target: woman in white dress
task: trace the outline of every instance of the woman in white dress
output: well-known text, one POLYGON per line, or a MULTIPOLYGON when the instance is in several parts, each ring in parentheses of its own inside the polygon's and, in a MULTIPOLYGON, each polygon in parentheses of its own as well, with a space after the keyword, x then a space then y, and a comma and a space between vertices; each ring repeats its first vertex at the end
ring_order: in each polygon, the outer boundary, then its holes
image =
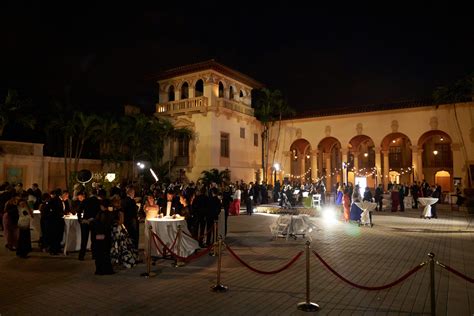
POLYGON ((159 210, 159 206, 155 203, 155 200, 153 194, 148 194, 150 195, 147 195, 145 204, 144 209, 144 210, 146 214, 146 219, 156 218, 158 215, 159 210))

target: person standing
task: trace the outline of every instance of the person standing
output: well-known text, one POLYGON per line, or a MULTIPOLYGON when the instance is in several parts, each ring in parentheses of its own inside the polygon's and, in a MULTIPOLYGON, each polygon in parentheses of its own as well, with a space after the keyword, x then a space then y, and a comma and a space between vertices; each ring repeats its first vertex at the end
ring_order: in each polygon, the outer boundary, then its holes
POLYGON ((383 209, 383 188, 382 184, 379 184, 376 189, 375 192, 375 201, 378 205, 377 211, 382 211, 383 209))
POLYGON ((95 273, 97 275, 109 275, 115 273, 112 266, 111 256, 112 240, 112 228, 114 220, 114 213, 109 211, 106 207, 102 206, 100 209, 95 219, 94 225, 95 235, 95 242, 94 253, 96 270, 95 273))
POLYGON ((412 186, 411 187, 411 192, 413 199, 414 204, 413 205, 413 209, 418 209, 418 201, 419 193, 420 189, 417 183, 418 182, 414 182, 412 186))
POLYGON ((402 183, 399 187, 399 195, 400 211, 403 212, 405 211, 404 201, 405 195, 405 187, 402 183))
POLYGON ((254 197, 254 193, 253 182, 250 182, 250 183, 247 189, 246 201, 246 209, 247 215, 252 215, 253 211, 252 206, 254 197))
POLYGON ((124 213, 124 225, 128 232, 135 248, 137 251, 139 248, 139 231, 138 212, 138 208, 136 203, 134 199, 135 197, 135 191, 134 186, 130 185, 126 187, 126 196, 121 202, 121 206, 124 213))
POLYGON ((16 254, 21 258, 27 258, 28 253, 32 251, 31 241, 30 224, 30 220, 33 215, 32 211, 28 204, 25 200, 20 200, 18 204, 19 220, 18 219, 19 234, 18 245, 16 254))
POLYGON ((213 243, 217 240, 217 236, 215 236, 214 231, 214 222, 219 219, 219 215, 221 211, 222 205, 220 200, 218 196, 218 191, 215 187, 211 189, 211 196, 209 199, 209 203, 207 215, 207 244, 209 245, 213 243))
POLYGON ((204 238, 205 234, 204 234, 206 227, 206 214, 209 203, 208 198, 206 194, 206 187, 202 187, 196 191, 196 195, 192 203, 192 211, 196 218, 196 223, 191 233, 194 239, 198 240, 200 248, 205 248, 204 242, 204 238))
POLYGON ((365 201, 372 202, 372 194, 369 187, 367 186, 365 189, 363 197, 363 201, 365 201))
POLYGON ((51 197, 49 210, 50 214, 48 216, 47 225, 46 225, 50 255, 58 255, 61 250, 61 242, 63 238, 64 230, 64 222, 63 215, 64 217, 62 202, 60 198, 62 193, 62 189, 57 189, 51 193, 51 197))
POLYGON ((431 210, 432 218, 437 218, 437 204, 439 204, 442 197, 441 186, 439 185, 434 185, 433 188, 431 196, 432 198, 436 198, 439 199, 435 203, 431 205, 431 210))
POLYGON ((231 190, 229 186, 226 186, 223 191, 222 204, 224 210, 225 220, 225 229, 224 236, 228 235, 227 234, 227 221, 228 219, 230 206, 232 202, 232 195, 231 190))
POLYGON ((79 260, 83 261, 86 253, 87 245, 89 238, 89 233, 91 236, 91 250, 94 260, 95 254, 96 235, 95 231, 94 222, 97 216, 100 211, 100 202, 98 198, 93 195, 87 198, 85 197, 85 193, 86 192, 82 191, 77 194, 77 197, 80 202, 79 208, 77 214, 79 222, 81 226, 81 247, 79 253, 79 260))

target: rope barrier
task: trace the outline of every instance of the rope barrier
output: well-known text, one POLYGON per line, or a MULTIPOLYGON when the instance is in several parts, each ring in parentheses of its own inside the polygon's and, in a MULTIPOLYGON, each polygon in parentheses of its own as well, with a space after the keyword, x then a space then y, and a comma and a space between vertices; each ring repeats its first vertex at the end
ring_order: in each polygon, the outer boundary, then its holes
POLYGON ((396 285, 400 283, 415 273, 427 264, 427 262, 423 262, 406 273, 398 279, 388 284, 381 286, 372 286, 374 287, 359 285, 352 282, 345 278, 337 272, 331 267, 328 264, 320 255, 313 250, 313 254, 320 260, 323 265, 335 275, 343 281, 357 288, 370 291, 381 290, 387 289, 396 285))
POLYGON ((152 235, 154 239, 156 248, 160 251, 158 246, 156 243, 156 239, 162 245, 164 249, 168 252, 174 257, 181 260, 189 262, 202 256, 210 252, 210 251, 213 247, 213 245, 211 245, 204 250, 204 251, 191 255, 187 257, 183 257, 173 252, 159 237, 156 233, 152 232, 152 235))
POLYGON ((474 279, 467 276, 451 267, 439 262, 440 261, 436 261, 436 264, 440 266, 448 271, 453 273, 458 276, 471 283, 474 283, 474 279))
POLYGON ((261 274, 269 275, 272 274, 276 274, 288 268, 295 262, 300 258, 303 253, 303 251, 301 251, 295 255, 295 257, 285 265, 282 267, 276 270, 270 271, 265 271, 259 270, 250 266, 250 265, 245 262, 239 257, 237 255, 226 243, 225 245, 227 249, 236 260, 249 269, 254 272, 261 274))
POLYGON ((206 229, 206 231, 196 238, 195 238, 190 234, 184 231, 182 231, 183 234, 197 241, 198 241, 202 238, 206 236, 207 236, 208 232, 209 234, 209 229, 206 229))

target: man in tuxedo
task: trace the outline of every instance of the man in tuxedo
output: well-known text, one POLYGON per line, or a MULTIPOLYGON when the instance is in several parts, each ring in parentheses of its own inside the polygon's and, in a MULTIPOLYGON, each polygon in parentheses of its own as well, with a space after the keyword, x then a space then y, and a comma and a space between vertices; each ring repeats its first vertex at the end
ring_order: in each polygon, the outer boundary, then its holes
POLYGON ((96 233, 94 227, 96 217, 100 210, 100 202, 97 197, 93 195, 87 198, 86 198, 84 190, 77 194, 77 197, 80 202, 77 213, 78 218, 81 228, 81 247, 79 253, 79 260, 83 261, 84 259, 87 248, 87 244, 89 237, 89 232, 91 236, 91 250, 94 258, 95 243, 96 239, 96 233))
POLYGON ((221 201, 218 196, 218 189, 214 187, 210 190, 211 194, 209 201, 208 209, 206 218, 207 220, 207 244, 209 245, 213 243, 217 240, 217 236, 214 236, 214 230, 213 226, 215 221, 218 220, 221 211, 222 205, 221 201))
POLYGON ((138 250, 139 240, 139 229, 138 212, 138 208, 136 203, 134 199, 135 197, 135 191, 134 186, 130 185, 126 187, 126 195, 121 201, 121 206, 124 213, 124 224, 133 242, 135 248, 138 250))

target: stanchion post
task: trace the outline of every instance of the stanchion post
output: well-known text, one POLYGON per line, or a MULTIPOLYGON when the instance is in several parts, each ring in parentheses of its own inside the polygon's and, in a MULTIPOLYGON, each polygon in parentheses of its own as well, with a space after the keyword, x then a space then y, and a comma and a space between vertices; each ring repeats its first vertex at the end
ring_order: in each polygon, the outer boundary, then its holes
POLYGON ((140 275, 146 278, 157 276, 156 275, 156 273, 152 272, 151 271, 151 242, 153 237, 152 232, 152 225, 148 226, 148 235, 147 254, 147 259, 146 257, 147 263, 147 271, 145 272, 140 275))
POLYGON ((435 254, 431 252, 428 254, 430 265, 430 278, 431 306, 431 315, 434 316, 436 315, 436 305, 435 286, 435 270, 434 272, 435 266, 434 267, 435 262, 434 260, 435 254))
POLYGON ((218 243, 218 255, 217 274, 217 278, 216 285, 212 286, 211 289, 214 292, 225 292, 229 289, 228 288, 227 286, 221 284, 221 271, 222 251, 222 237, 220 236, 219 235, 217 245, 218 243))
POLYGON ((217 238, 218 230, 218 222, 219 221, 215 220, 213 226, 213 239, 214 239, 212 251, 210 251, 209 255, 212 256, 216 256, 217 251, 216 251, 218 244, 217 238))
POLYGON ((306 245, 305 249, 306 255, 306 301, 302 302, 297 305, 298 310, 301 310, 307 312, 315 312, 319 310, 320 309, 319 305, 310 301, 310 245, 310 241, 306 241, 306 245))
MULTIPOLYGON (((182 236, 182 229, 181 225, 178 225, 177 235, 176 239, 176 253, 178 256, 182 256, 180 255, 180 251, 182 236)), ((177 257, 175 261, 173 264, 174 267, 181 267, 185 265, 185 263, 178 258, 177 257)))

